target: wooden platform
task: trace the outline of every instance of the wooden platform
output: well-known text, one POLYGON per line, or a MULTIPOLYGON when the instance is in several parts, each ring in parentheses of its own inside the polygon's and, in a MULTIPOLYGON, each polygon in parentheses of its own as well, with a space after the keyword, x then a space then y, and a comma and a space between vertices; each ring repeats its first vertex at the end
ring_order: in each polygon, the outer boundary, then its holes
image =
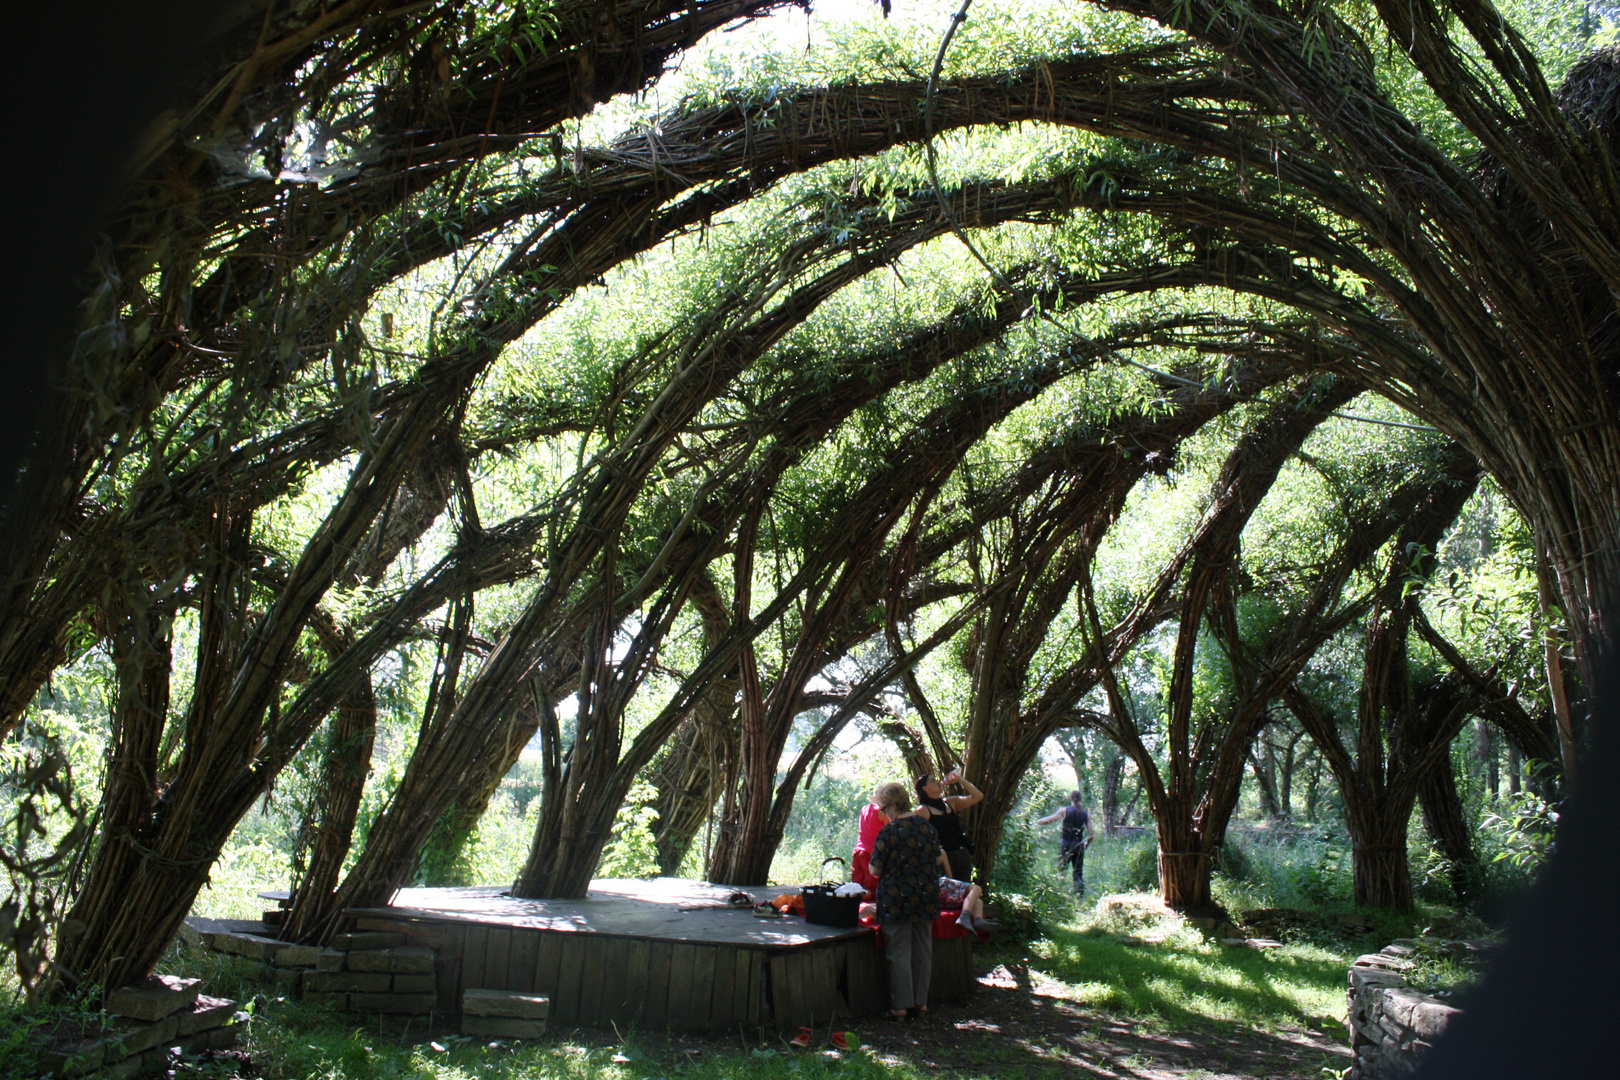
MULTIPOLYGON (((355 929, 398 931, 438 952, 437 986, 440 1008, 454 1013, 465 989, 481 988, 546 994, 552 998, 552 1024, 699 1031, 827 1024, 836 1017, 874 1014, 887 1008, 887 964, 869 928, 842 929, 811 925, 800 918, 760 919, 746 909, 724 908, 725 897, 736 889, 675 879, 623 881, 595 880, 585 899, 536 901, 510 898, 499 887, 401 890, 388 907, 350 910, 355 929)), ((959 1000, 971 986, 969 938, 936 940, 931 1000, 959 1000)), ((792 889, 746 889, 757 900, 766 900, 792 889)))

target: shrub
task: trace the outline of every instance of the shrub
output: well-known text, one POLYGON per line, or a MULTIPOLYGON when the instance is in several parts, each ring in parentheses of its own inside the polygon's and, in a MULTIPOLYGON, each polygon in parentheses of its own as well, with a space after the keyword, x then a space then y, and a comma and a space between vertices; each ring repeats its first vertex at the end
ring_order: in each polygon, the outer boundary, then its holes
MULTIPOLYGON (((1155 891, 1158 885, 1157 839, 1146 833, 1128 840, 1110 840, 1109 847, 1117 847, 1118 855, 1114 861, 1113 873, 1106 887, 1107 892, 1128 892, 1155 891)), ((1096 850, 1095 844, 1087 856, 1089 861, 1096 850)), ((1103 887, 1103 880, 1098 880, 1098 885, 1103 887)))

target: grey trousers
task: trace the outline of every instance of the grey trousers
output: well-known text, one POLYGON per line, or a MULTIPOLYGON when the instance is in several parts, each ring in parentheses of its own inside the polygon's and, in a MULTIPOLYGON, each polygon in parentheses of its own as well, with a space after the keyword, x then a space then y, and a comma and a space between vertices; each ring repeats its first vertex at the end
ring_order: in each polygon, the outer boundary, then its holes
POLYGON ((882 924, 883 943, 889 966, 891 1012, 927 1005, 932 963, 932 921, 912 922, 886 922, 882 924))

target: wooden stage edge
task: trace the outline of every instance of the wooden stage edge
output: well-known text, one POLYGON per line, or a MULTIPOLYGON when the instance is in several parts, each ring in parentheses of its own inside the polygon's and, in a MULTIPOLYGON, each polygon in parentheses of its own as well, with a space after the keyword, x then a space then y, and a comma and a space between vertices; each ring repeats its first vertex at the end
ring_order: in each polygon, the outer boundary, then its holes
MULTIPOLYGON (((550 996, 552 1025, 695 1031, 826 1025, 837 1018, 873 1014, 887 1009, 888 965, 871 929, 821 927, 792 916, 769 920, 724 905, 727 895, 742 890, 758 902, 796 891, 793 887, 737 888, 661 877, 652 881, 597 879, 582 900, 526 900, 509 897, 501 887, 403 889, 389 906, 349 910, 354 929, 395 931, 436 951, 436 984, 440 1009, 458 1014, 463 991, 480 987, 550 996)), ((963 1000, 972 986, 970 938, 936 939, 930 1000, 963 1000)))

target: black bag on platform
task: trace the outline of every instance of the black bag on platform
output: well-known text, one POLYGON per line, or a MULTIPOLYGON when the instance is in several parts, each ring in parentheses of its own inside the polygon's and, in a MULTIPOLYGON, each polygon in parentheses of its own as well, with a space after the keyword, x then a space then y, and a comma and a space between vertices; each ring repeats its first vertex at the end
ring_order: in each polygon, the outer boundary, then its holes
MULTIPOLYGON (((843 896, 833 895, 842 882, 826 882, 816 885, 808 885, 801 887, 805 918, 810 923, 841 928, 851 928, 859 925, 859 907, 863 898, 862 894, 843 896)), ((831 862, 844 863, 842 858, 834 856, 823 860, 822 867, 831 862)))

